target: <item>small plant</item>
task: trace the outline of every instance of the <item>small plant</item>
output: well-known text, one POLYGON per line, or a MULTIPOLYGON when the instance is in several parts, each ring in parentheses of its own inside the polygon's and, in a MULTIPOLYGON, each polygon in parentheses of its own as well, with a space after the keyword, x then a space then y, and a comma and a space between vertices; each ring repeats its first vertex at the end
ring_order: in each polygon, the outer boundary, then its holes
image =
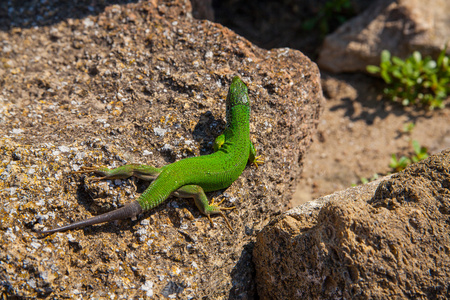
POLYGON ((360 182, 361 183, 354 183, 350 185, 353 187, 354 187, 360 184, 365 184, 373 181, 378 179, 380 175, 378 173, 374 173, 371 178, 361 177, 359 178, 360 182))
POLYGON ((329 0, 319 8, 316 15, 308 19, 303 22, 303 29, 306 31, 312 31, 317 28, 323 36, 327 34, 342 24, 355 15, 354 9, 350 0, 329 0))
POLYGON ((381 54, 381 62, 379 67, 372 65, 367 66, 367 71, 371 73, 379 73, 388 86, 383 91, 392 101, 401 102, 404 106, 413 105, 422 105, 427 107, 431 110, 435 108, 444 108, 444 101, 450 93, 450 75, 449 58, 446 54, 446 46, 440 53, 436 61, 428 56, 423 59, 421 53, 416 51, 409 57, 404 60, 390 54, 389 50, 383 50, 381 54))
POLYGON ((406 122, 403 126, 403 133, 407 134, 411 134, 413 129, 415 128, 415 123, 411 122, 407 123, 406 122))
POLYGON ((412 146, 415 154, 410 157, 403 156, 399 159, 398 159, 396 154, 392 154, 391 159, 389 166, 391 168, 396 172, 397 172, 401 171, 406 168, 409 164, 417 162, 427 158, 428 156, 427 149, 426 147, 422 147, 417 140, 413 140, 412 142, 412 146))
POLYGON ((391 163, 390 161, 389 167, 393 169, 395 173, 396 172, 399 172, 403 170, 410 164, 411 164, 411 160, 407 157, 403 156, 399 159, 398 160, 396 154, 392 154, 391 159, 391 163))
POLYGON ((367 179, 368 178, 362 177, 360 179, 362 184, 365 184, 378 179, 379 178, 379 174, 375 173, 376 174, 373 174, 371 178, 367 179))

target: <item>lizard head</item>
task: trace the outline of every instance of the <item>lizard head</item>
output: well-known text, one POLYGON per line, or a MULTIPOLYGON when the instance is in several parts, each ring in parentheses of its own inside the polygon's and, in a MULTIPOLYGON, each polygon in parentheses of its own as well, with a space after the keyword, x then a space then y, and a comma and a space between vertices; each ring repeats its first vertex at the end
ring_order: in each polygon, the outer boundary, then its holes
MULTIPOLYGON (((227 119, 231 116, 233 108, 239 106, 245 106, 249 111, 250 107, 250 100, 248 94, 248 88, 241 79, 237 76, 235 76, 232 81, 229 90, 227 97, 226 103, 227 119)), ((227 120, 227 124, 228 122, 230 120, 227 120)))

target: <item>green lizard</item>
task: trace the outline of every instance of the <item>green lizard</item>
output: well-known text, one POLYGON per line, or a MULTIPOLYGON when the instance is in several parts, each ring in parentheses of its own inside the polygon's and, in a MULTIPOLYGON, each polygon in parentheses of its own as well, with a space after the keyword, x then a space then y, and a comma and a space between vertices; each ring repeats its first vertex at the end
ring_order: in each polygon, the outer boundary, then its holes
POLYGON ((38 232, 48 234, 111 221, 128 218, 133 218, 142 212, 149 210, 159 205, 171 195, 186 198, 194 198, 196 205, 201 212, 207 216, 212 225, 211 214, 220 214, 225 220, 231 231, 231 226, 222 210, 231 209, 235 207, 221 207, 219 203, 215 203, 213 198, 210 205, 205 194, 207 192, 223 189, 231 185, 242 173, 248 161, 256 165, 263 162, 260 156, 256 156, 256 152, 249 135, 250 105, 247 86, 236 76, 232 81, 226 100, 226 130, 215 139, 214 148, 215 152, 209 155, 186 158, 160 168, 144 165, 129 164, 114 169, 90 167, 85 168, 75 173, 83 173, 92 172, 103 177, 96 178, 97 180, 106 179, 122 179, 134 176, 144 180, 153 181, 138 199, 116 210, 87 219, 75 222, 68 225, 38 232))

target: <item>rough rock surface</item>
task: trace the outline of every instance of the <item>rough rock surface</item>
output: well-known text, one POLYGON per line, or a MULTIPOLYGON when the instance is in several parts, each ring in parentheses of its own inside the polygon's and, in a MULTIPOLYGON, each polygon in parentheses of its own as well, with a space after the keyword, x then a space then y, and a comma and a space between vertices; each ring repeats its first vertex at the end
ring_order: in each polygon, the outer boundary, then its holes
POLYGON ((261 299, 449 299, 450 292, 450 151, 445 151, 426 160, 412 165, 387 179, 339 192, 302 205, 279 216, 259 233, 254 250, 258 289, 261 299))
MULTIPOLYGON (((416 50, 425 55, 431 55, 437 57, 437 55, 449 41, 450 31, 450 1, 444 0, 432 0, 428 1, 414 0, 378 0, 362 14, 344 24, 335 32, 326 37, 317 62, 320 68, 334 72, 344 72, 365 71, 368 64, 379 64, 381 51, 387 49, 394 55, 404 58, 416 50)), ((450 53, 450 46, 447 52, 450 53)))
MULTIPOLYGON (((281 213, 289 199, 319 117, 322 98, 318 68, 298 51, 288 49, 262 50, 220 25, 191 18, 189 2, 179 1, 154 1, 108 6, 102 13, 89 15, 83 19, 67 18, 40 27, 38 18, 34 26, 15 26, 0 32, 1 63, 0 68, 0 241, 0 291, 8 296, 82 299, 93 298, 127 299, 152 296, 203 299, 252 299, 255 295, 254 272, 250 251, 256 234, 274 215, 281 213), (235 183, 224 192, 211 193, 210 197, 225 198, 224 204, 237 207, 226 213, 235 231, 229 232, 222 218, 214 218, 214 228, 198 211, 191 200, 172 198, 153 210, 145 213, 132 222, 128 220, 39 237, 32 229, 65 224, 111 210, 137 197, 147 185, 137 179, 93 182, 90 175, 71 174, 82 166, 100 165, 117 166, 132 162, 160 166, 182 158, 211 153, 212 141, 224 129, 225 99, 231 78, 237 74, 248 84, 252 103, 251 132, 253 142, 267 163, 257 168, 249 166, 235 183)), ((59 2, 46 1, 40 13, 45 16, 64 11, 63 7, 53 10, 59 2)))

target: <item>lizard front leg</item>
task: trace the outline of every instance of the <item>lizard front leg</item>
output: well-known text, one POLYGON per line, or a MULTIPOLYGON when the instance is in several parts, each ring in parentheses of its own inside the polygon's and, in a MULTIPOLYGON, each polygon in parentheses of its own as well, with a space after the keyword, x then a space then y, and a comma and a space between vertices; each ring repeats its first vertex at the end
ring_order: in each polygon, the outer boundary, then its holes
POLYGON ((258 164, 263 164, 264 162, 264 160, 261 155, 256 156, 256 150, 252 142, 250 140, 250 148, 249 159, 248 161, 253 164, 258 168, 258 164))

